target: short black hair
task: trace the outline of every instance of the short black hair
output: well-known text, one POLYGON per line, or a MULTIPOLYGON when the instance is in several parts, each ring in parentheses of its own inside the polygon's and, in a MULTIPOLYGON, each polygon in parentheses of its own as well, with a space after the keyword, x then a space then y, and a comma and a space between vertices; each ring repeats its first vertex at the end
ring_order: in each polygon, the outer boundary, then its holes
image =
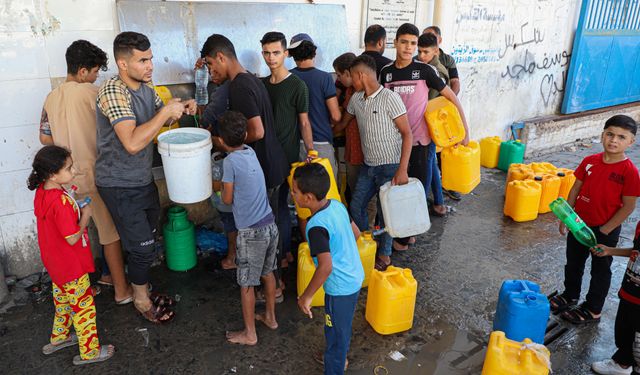
POLYGON ((300 43, 300 45, 293 49, 289 49, 289 53, 292 58, 296 61, 301 61, 315 58, 316 54, 317 47, 310 41, 305 40, 300 43))
POLYGON ((218 131, 219 135, 227 146, 232 147, 238 147, 242 145, 246 137, 247 121, 246 117, 242 113, 235 111, 228 111, 223 114, 218 123, 218 131))
POLYGON ((368 55, 363 54, 355 58, 352 62, 350 66, 350 70, 356 67, 361 65, 365 66, 370 70, 375 73, 377 72, 376 63, 374 58, 368 55))
POLYGON ((618 127, 630 131, 635 137, 637 130, 637 124, 635 120, 628 116, 624 115, 615 115, 610 118, 605 122, 604 129, 611 127, 618 127))
POLYGON ((398 40, 399 36, 408 34, 411 35, 418 37, 420 36, 420 32, 416 26, 410 23, 403 23, 397 30, 395 39, 398 40))
POLYGON ((438 45, 438 40, 436 36, 430 33, 423 33, 418 39, 418 47, 437 47, 438 45))
POLYGON ((354 53, 348 52, 339 56, 334 60, 332 65, 336 71, 342 73, 350 69, 352 62, 356 59, 356 55, 354 53))
POLYGON ((427 30, 433 30, 433 32, 439 36, 442 36, 441 31, 441 29, 437 26, 433 25, 426 28, 424 29, 427 30))
POLYGON ((132 54, 133 50, 146 51, 151 47, 150 42, 148 38, 143 34, 135 32, 128 31, 118 34, 114 40, 114 56, 116 59, 123 55, 128 55, 132 54))
POLYGON ((207 38, 202 48, 201 53, 201 57, 209 56, 214 57, 220 52, 225 56, 229 58, 237 59, 237 58, 234 46, 228 38, 223 35, 219 34, 213 34, 207 38))
POLYGON ((373 24, 368 27, 365 32, 364 41, 365 45, 373 45, 377 43, 382 39, 386 39, 386 29, 382 26, 377 24, 373 24))
POLYGON ((308 163, 304 165, 296 168, 293 177, 296 182, 299 189, 303 194, 311 193, 318 201, 323 200, 326 196, 330 188, 330 177, 325 167, 318 163, 308 163))
POLYGON ((65 55, 67 66, 67 74, 76 75, 81 68, 85 68, 90 70, 98 66, 102 71, 107 71, 108 58, 106 53, 98 47, 85 40, 75 40, 67 49, 65 55))
POLYGON ((287 42, 286 38, 284 34, 280 32, 272 31, 273 32, 268 32, 264 35, 260 41, 261 45, 263 46, 270 43, 279 42, 281 43, 284 50, 288 49, 287 48, 287 42))

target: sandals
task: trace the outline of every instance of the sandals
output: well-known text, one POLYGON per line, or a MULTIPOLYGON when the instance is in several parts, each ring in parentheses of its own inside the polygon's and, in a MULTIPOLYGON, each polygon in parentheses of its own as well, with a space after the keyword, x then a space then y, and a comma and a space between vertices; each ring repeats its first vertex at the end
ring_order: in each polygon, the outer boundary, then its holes
POLYGON ((572 299, 570 300, 566 298, 561 294, 555 294, 549 298, 550 309, 552 313, 561 313, 566 311, 576 306, 578 299, 572 299))
POLYGON ((157 293, 151 293, 149 297, 151 301, 155 306, 162 307, 173 307, 177 304, 175 300, 171 297, 169 295, 157 293))
POLYGON ((564 319, 574 324, 579 324, 577 325, 592 323, 596 323, 600 321, 602 317, 594 317, 590 311, 586 308, 584 303, 582 304, 562 313, 561 316, 564 319))
POLYGON ((157 324, 165 324, 171 322, 175 317, 175 312, 171 310, 166 307, 157 306, 152 304, 152 307, 144 313, 140 312, 143 318, 144 318, 150 322, 157 324))
POLYGON ((77 366, 82 365, 101 362, 105 361, 111 358, 115 353, 115 349, 110 345, 101 345, 99 354, 97 357, 90 359, 82 359, 80 355, 76 355, 73 359, 73 364, 77 366), (109 353, 110 346, 112 349, 111 353, 109 353))
POLYGON ((391 262, 387 264, 381 258, 377 257, 376 256, 375 265, 375 269, 379 271, 384 271, 392 264, 391 262))
POLYGON ((76 333, 71 333, 66 340, 63 341, 56 345, 50 343, 42 347, 42 353, 45 355, 49 355, 54 353, 64 348, 76 345, 78 344, 78 339, 76 333))

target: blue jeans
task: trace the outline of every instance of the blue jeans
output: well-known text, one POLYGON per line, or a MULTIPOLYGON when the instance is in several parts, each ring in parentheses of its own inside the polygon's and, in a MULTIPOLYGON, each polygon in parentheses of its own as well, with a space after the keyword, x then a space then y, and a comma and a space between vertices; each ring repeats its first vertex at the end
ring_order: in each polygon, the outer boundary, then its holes
MULTIPOLYGON (((436 147, 433 141, 429 145, 429 155, 434 155, 431 158, 431 185, 430 185, 434 199, 434 205, 443 205, 444 201, 442 187, 441 177, 436 154, 435 149, 436 147)), ((428 197, 428 190, 425 186, 425 191, 428 197)), ((427 167, 427 173, 429 173, 429 167, 427 167)))
MULTIPOLYGON (((350 211, 355 223, 361 231, 368 230, 368 223, 367 206, 372 197, 376 194, 381 186, 392 179, 400 164, 387 164, 373 167, 362 164, 360 168, 358 178, 355 189, 352 196, 350 211)), ((392 251, 391 247, 392 239, 385 231, 380 237, 379 253, 382 255, 390 256, 392 251)), ((384 219, 380 204, 380 199, 377 204, 381 227, 384 227, 384 219)))
POLYGON ((325 325, 324 329, 326 344, 324 355, 324 375, 333 375, 344 374, 344 368, 352 334, 352 323, 359 293, 359 291, 351 295, 341 296, 332 296, 325 293, 325 325))

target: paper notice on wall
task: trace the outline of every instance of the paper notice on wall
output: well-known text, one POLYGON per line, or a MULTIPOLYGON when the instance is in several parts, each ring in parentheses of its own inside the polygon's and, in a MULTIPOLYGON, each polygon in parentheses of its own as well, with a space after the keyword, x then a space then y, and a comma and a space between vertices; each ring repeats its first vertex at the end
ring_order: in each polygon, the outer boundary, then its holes
POLYGON ((387 33, 387 46, 392 46, 396 32, 399 26, 405 23, 410 23, 415 24, 416 20, 417 0, 367 0, 365 3, 366 21, 365 30, 369 25, 378 24, 384 27, 387 33))

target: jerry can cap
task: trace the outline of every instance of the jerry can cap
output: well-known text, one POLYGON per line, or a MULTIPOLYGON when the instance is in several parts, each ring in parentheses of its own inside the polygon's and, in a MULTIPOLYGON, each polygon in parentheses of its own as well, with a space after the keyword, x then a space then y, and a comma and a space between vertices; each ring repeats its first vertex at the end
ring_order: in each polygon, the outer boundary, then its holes
POLYGON ((558 171, 557 176, 561 177, 565 177, 566 176, 564 172, 559 172, 558 171))
POLYGON ((540 176, 535 176, 534 179, 536 181, 541 181, 544 179, 540 176))

